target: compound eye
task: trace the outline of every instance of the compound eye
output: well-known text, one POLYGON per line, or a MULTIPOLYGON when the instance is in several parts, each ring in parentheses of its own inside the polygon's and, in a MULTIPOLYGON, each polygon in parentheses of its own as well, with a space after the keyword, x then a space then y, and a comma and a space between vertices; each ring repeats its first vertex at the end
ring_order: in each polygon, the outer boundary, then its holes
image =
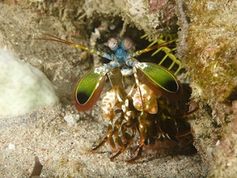
POLYGON ((107 43, 107 45, 110 49, 114 51, 115 50, 118 48, 118 40, 115 38, 110 38, 107 43))
POLYGON ((125 38, 122 42, 122 45, 123 49, 128 50, 134 49, 134 45, 133 41, 129 38, 125 38))

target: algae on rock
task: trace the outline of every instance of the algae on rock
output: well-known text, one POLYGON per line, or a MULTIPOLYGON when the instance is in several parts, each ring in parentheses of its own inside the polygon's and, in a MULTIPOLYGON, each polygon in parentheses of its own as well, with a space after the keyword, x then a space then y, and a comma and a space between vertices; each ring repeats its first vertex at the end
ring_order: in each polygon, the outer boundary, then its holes
POLYGON ((191 85, 193 89, 193 97, 195 100, 200 102, 200 109, 196 114, 195 121, 192 121, 192 124, 196 140, 195 145, 202 157, 209 163, 210 169, 209 175, 216 177, 237 177, 237 169, 233 167, 234 163, 232 163, 237 161, 235 150, 230 154, 229 149, 236 150, 236 140, 231 127, 236 123, 234 119, 233 111, 234 111, 232 106, 235 100, 237 100, 236 94, 237 78, 236 64, 237 48, 237 42, 236 38, 237 34, 237 2, 235 1, 201 0, 202 1, 186 1, 187 15, 190 21, 189 25, 187 41, 188 50, 185 56, 185 61, 189 74, 192 79, 191 85), (229 156, 225 155, 229 152, 229 156))

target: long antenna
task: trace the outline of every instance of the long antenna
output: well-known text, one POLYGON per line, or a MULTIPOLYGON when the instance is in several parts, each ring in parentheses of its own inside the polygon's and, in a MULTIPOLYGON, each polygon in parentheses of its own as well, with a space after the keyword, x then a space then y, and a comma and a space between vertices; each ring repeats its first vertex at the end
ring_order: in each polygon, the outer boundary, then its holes
POLYGON ((36 38, 34 39, 41 40, 46 40, 53 41, 61 43, 66 44, 74 48, 77 48, 88 52, 95 55, 105 58, 109 60, 113 60, 112 59, 111 55, 107 54, 108 53, 98 51, 94 49, 91 49, 83 45, 79 44, 76 43, 71 41, 65 40, 53 35, 49 34, 44 34, 43 33, 44 37, 36 38))

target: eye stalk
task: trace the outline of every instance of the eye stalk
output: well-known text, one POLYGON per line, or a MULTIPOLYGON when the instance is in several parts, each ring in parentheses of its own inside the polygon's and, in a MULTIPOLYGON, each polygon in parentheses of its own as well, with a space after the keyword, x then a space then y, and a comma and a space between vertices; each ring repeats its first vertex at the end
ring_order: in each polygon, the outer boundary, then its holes
POLYGON ((134 50, 134 45, 133 41, 129 38, 125 38, 122 42, 121 45, 123 49, 128 51, 129 50, 134 50))
POLYGON ((107 43, 107 46, 113 51, 115 51, 118 47, 118 40, 115 38, 110 38, 107 43))

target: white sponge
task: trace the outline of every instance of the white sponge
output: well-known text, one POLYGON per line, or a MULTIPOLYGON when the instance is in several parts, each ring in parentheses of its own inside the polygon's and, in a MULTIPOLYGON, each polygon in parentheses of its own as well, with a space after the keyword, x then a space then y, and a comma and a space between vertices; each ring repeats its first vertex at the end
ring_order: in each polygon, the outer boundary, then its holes
POLYGON ((52 106, 58 102, 58 98, 55 93, 54 89, 51 83, 43 73, 36 68, 28 64, 21 61, 9 51, 0 48, 0 117, 9 117, 21 115, 46 106, 52 106))

